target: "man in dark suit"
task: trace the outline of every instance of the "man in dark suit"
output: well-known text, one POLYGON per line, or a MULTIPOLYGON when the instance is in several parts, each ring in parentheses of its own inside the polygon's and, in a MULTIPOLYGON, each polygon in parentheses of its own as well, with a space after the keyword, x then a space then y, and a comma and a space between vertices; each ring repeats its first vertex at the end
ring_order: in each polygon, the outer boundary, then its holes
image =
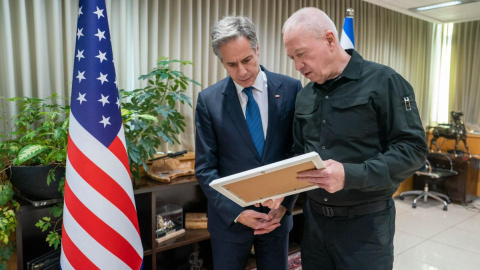
POLYGON ((214 25, 211 36, 213 52, 218 56, 229 76, 204 90, 199 94, 196 109, 196 150, 195 171, 198 181, 208 200, 208 229, 211 235, 214 269, 244 270, 253 244, 258 268, 276 270, 287 269, 288 246, 288 234, 294 224, 291 215, 296 196, 290 196, 276 200, 270 200, 259 205, 243 208, 209 186, 213 180, 291 157, 292 137, 292 124, 296 94, 303 87, 298 80, 268 71, 258 63, 259 47, 254 26, 250 19, 243 17, 225 17, 214 25))

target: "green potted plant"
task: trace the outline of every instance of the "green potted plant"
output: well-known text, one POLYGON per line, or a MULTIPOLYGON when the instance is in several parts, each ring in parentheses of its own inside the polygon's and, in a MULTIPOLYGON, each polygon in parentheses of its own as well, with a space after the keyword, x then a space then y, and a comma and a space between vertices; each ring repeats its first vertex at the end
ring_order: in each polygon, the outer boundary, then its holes
MULTIPOLYGON (((0 136, 0 239, 2 243, 0 247, 0 263, 4 263, 4 258, 8 258, 15 249, 13 244, 8 241, 15 230, 16 225, 15 212, 19 208, 19 204, 13 199, 13 193, 12 185, 24 196, 30 199, 39 200, 57 198, 62 198, 65 178, 66 150, 68 138, 68 124, 69 106, 57 105, 58 98, 56 93, 46 98, 17 97, 1 100, 5 102, 14 102, 18 107, 18 113, 11 118, 11 130, 0 136)), ((56 208, 63 207, 59 204, 56 208)))
POLYGON ((58 98, 56 93, 44 99, 40 98, 18 97, 7 99, 7 101, 14 102, 19 108, 19 113, 12 117, 13 126, 11 132, 0 136, 0 172, 4 171, 8 174, 13 185, 24 195, 39 199, 61 198, 63 188, 66 158, 66 149, 68 138, 68 123, 69 107, 54 103, 58 98), (45 181, 37 181, 45 174, 45 181))
POLYGON ((148 171, 147 161, 155 156, 158 147, 163 143, 167 143, 171 145, 175 143, 181 144, 177 137, 185 128, 185 118, 177 109, 178 102, 182 104, 188 104, 191 108, 191 99, 185 94, 187 86, 191 83, 198 85, 200 84, 188 77, 178 69, 179 66, 186 65, 192 65, 191 61, 169 60, 165 57, 161 57, 151 72, 145 75, 141 75, 138 79, 147 80, 147 86, 131 91, 120 90, 122 110, 122 115, 125 127, 125 135, 131 171, 134 179, 140 178, 142 168, 146 171, 148 171))

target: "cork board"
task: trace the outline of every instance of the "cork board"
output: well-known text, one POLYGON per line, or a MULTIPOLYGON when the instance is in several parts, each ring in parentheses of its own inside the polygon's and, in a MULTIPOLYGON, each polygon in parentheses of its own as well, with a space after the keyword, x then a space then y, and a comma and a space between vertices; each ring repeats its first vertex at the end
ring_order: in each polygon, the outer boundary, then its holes
POLYGON ((290 195, 317 188, 317 186, 305 181, 297 181, 296 176, 298 172, 314 169, 320 169, 325 167, 319 155, 315 152, 305 154, 250 170, 218 179, 212 182, 210 186, 243 207, 262 202, 267 200, 290 195))

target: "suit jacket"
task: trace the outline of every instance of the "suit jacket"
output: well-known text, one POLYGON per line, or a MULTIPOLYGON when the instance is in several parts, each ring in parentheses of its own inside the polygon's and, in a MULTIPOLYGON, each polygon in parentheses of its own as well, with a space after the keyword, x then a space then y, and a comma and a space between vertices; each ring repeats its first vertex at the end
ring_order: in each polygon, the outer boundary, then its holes
MULTIPOLYGON (((242 242, 254 237, 252 229, 240 223, 233 222, 244 209, 251 209, 268 214, 269 208, 252 206, 245 208, 241 207, 209 186, 213 180, 291 157, 292 140, 292 126, 296 96, 302 87, 300 81, 290 77, 270 72, 261 66, 267 77, 268 93, 268 122, 267 133, 262 157, 259 158, 248 128, 233 81, 229 76, 199 93, 196 109, 196 146, 195 171, 198 181, 208 200, 208 229, 211 236, 229 242, 242 242)), ((281 204, 289 210, 282 219, 281 225, 269 234, 285 235, 291 230, 293 223, 291 213, 297 196, 287 196, 281 204)))

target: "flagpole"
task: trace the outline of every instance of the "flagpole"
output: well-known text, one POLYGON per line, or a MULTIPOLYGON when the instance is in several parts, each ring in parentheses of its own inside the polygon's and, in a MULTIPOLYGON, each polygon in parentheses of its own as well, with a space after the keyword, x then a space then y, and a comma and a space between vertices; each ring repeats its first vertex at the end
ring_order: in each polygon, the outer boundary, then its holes
POLYGON ((354 14, 354 9, 352 8, 347 8, 346 11, 346 17, 345 17, 341 35, 340 39, 340 43, 343 48, 346 49, 355 49, 354 34, 353 20, 354 14))

